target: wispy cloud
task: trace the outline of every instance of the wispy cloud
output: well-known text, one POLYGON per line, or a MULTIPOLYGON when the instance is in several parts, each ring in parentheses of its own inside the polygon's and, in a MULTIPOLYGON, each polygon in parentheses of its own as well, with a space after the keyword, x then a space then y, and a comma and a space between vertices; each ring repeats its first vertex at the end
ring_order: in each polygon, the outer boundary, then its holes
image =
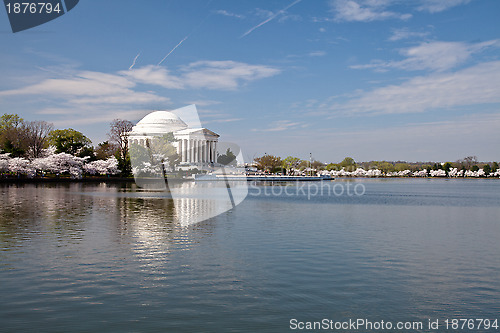
POLYGON ((417 32, 411 31, 407 28, 402 28, 400 29, 395 29, 393 30, 393 34, 389 37, 388 41, 397 41, 405 39, 414 38, 423 38, 428 36, 430 32, 417 32))
POLYGON ((332 12, 334 13, 336 21, 348 21, 367 22, 379 20, 394 19, 406 20, 412 17, 412 14, 405 13, 405 14, 387 10, 388 7, 392 4, 391 0, 330 0, 329 4, 332 12))
POLYGON ((327 53, 324 51, 313 51, 308 54, 308 56, 313 57, 321 57, 326 55, 327 53))
POLYGON ((242 19, 246 17, 243 15, 237 14, 230 12, 229 12, 225 10, 214 10, 216 11, 212 11, 216 14, 225 16, 229 17, 233 17, 235 18, 242 19))
POLYGON ((468 3, 472 0, 421 0, 422 4, 416 8, 419 10, 424 11, 426 11, 431 13, 435 13, 440 12, 459 5, 463 5, 468 3))
MULTIPOLYGON (((189 89, 234 90, 249 82, 276 75, 281 72, 277 68, 261 65, 255 65, 231 61, 200 61, 176 68, 175 73, 171 73, 166 67, 151 65, 110 73, 69 69, 63 67, 59 70, 41 71, 41 75, 26 77, 22 81, 29 82, 19 88, 0 91, 0 102, 5 105, 11 103, 17 105, 21 99, 37 105, 34 112, 46 115, 48 120, 58 125, 75 124, 85 125, 108 121, 117 118, 124 118, 127 114, 136 115, 139 108, 163 108, 172 101, 154 88, 171 89, 189 89)), ((213 120, 215 122, 237 121, 238 119, 229 114, 213 120)), ((199 101, 200 105, 214 105, 220 103, 212 100, 199 101)), ((134 116, 127 119, 139 119, 134 116)))
POLYGON ((295 0, 293 2, 277 12, 272 14, 266 19, 257 25, 253 27, 240 36, 240 38, 242 38, 246 36, 255 30, 267 23, 273 20, 280 15, 282 15, 289 9, 293 6, 302 1, 303 0, 295 0))
POLYGON ((282 71, 273 67, 261 65, 254 65, 232 61, 197 61, 182 68, 182 72, 181 79, 186 85, 192 88, 203 88, 215 90, 234 90, 238 88, 240 84, 277 75, 282 71))
POLYGON ((162 66, 148 65, 142 67, 136 68, 127 71, 123 71, 117 72, 122 76, 126 77, 130 79, 134 82, 145 84, 160 86, 164 88, 171 89, 184 89, 185 85, 183 81, 178 77, 170 73, 168 69, 162 66))
MULTIPOLYGON (((222 104, 222 102, 221 101, 209 100, 192 100, 185 103, 189 105, 192 104, 194 104, 198 106, 208 106, 222 104)), ((198 110, 198 112, 202 113, 202 110, 198 110)))
POLYGON ((96 104, 100 103, 109 104, 139 104, 153 102, 166 102, 168 99, 150 92, 143 92, 134 90, 136 83, 128 78, 121 75, 87 71, 72 73, 61 73, 64 78, 47 78, 38 83, 33 84, 17 89, 0 91, 0 97, 8 97, 25 95, 40 96, 44 98, 49 98, 62 99, 67 102, 76 104, 85 103, 89 103, 96 104))
POLYGON ((291 129, 296 128, 304 124, 300 122, 295 122, 288 120, 280 120, 275 122, 274 122, 270 128, 266 128, 252 129, 252 131, 263 132, 270 132, 285 131, 291 129))
POLYGON ((478 53, 492 47, 500 47, 500 39, 476 43, 454 42, 432 41, 434 42, 424 42, 417 46, 400 50, 400 54, 407 58, 400 61, 387 61, 375 60, 368 64, 350 66, 354 69, 366 69, 385 70, 393 68, 408 70, 431 70, 440 72, 450 69, 467 61, 474 53, 478 53))
POLYGON ((367 92, 363 92, 343 103, 338 102, 330 105, 330 112, 337 112, 351 114, 392 114, 426 112, 432 110, 491 103, 500 103, 500 65, 500 61, 493 61, 479 64, 453 73, 437 73, 426 76, 415 77, 399 85, 390 85, 378 88, 367 92))
POLYGON ((206 121, 203 121, 203 124, 218 123, 224 123, 235 122, 245 120, 244 118, 233 118, 225 117, 227 118, 214 119, 206 121))
POLYGON ((344 21, 357 22, 367 22, 391 19, 409 20, 413 15, 409 13, 403 13, 390 9, 393 8, 401 8, 402 2, 410 9, 421 11, 426 11, 430 13, 435 13, 443 11, 459 5, 463 5, 468 3, 472 0, 420 0, 412 1, 384 0, 330 0, 329 4, 332 12, 334 13, 334 20, 338 22, 344 21))
POLYGON ((232 61, 199 61, 180 67, 177 71, 177 75, 173 74, 165 67, 150 65, 112 73, 106 73, 91 71, 79 71, 69 70, 56 73, 52 71, 47 72, 45 78, 38 82, 30 84, 20 88, 0 91, 0 98, 4 98, 25 95, 52 97, 65 100, 72 103, 139 104, 168 101, 168 99, 150 91, 142 91, 138 85, 144 85, 157 86, 168 89, 188 89, 234 90, 245 83, 273 76, 279 74, 280 70, 270 66, 250 64, 232 61))

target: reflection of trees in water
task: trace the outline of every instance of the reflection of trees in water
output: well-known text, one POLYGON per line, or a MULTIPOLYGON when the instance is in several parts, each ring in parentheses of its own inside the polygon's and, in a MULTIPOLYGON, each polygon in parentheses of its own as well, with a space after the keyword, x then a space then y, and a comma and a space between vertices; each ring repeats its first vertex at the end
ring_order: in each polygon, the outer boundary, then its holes
POLYGON ((0 241, 9 243, 27 240, 38 234, 52 234, 61 239, 70 240, 76 240, 81 239, 87 218, 92 206, 92 201, 89 197, 70 195, 71 192, 81 191, 81 184, 75 183, 66 183, 62 184, 0 184, 0 193, 2 200, 0 207, 0 241))
MULTIPOLYGON (((203 209, 207 203, 197 199, 180 199, 184 216, 180 219, 173 199, 168 197, 168 193, 156 192, 138 191, 135 185, 130 183, 106 184, 67 183, 61 184, 44 183, 42 184, 0 185, 3 201, 0 207, 0 247, 7 249, 21 245, 25 242, 37 238, 45 238, 46 243, 60 242, 65 245, 69 243, 77 243, 85 249, 92 251, 97 248, 112 249, 117 247, 113 243, 122 245, 130 250, 148 265, 168 254, 172 248, 188 249, 214 232, 213 219, 196 225, 183 224, 193 210, 203 209)), ((79 253, 82 249, 75 248, 79 253)))

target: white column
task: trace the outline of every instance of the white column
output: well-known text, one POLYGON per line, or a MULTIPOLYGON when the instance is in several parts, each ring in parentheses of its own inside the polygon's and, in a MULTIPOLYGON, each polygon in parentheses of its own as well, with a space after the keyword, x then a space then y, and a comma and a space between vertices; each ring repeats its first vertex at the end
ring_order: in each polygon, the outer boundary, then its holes
POLYGON ((191 163, 195 163, 196 162, 195 159, 195 141, 193 138, 191 141, 192 146, 191 147, 191 163))
POLYGON ((188 151, 186 145, 187 147, 187 141, 186 139, 182 139, 182 141, 184 144, 182 146, 182 162, 186 162, 186 158, 187 152, 188 151))
POLYGON ((194 147, 195 145, 195 152, 194 150, 195 155, 194 158, 194 162, 197 163, 199 162, 199 141, 197 140, 193 141, 195 142, 194 147))
POLYGON ((204 151, 205 153, 204 146, 204 141, 202 140, 200 140, 200 153, 201 155, 200 162, 204 163, 204 151))
POLYGON ((205 146, 205 142, 202 138, 201 143, 201 162, 204 163, 205 163, 205 155, 206 151, 205 146))
POLYGON ((191 139, 191 163, 195 163, 195 140, 193 139, 191 139))
POLYGON ((192 141, 191 139, 187 139, 188 144, 187 147, 188 150, 187 155, 187 162, 190 163, 192 162, 192 141))
POLYGON ((216 161, 217 157, 217 141, 214 141, 214 161, 216 161))
POLYGON ((208 163, 209 163, 209 159, 208 155, 209 156, 208 142, 206 139, 204 142, 205 152, 204 159, 205 157, 205 162, 208 163))
POLYGON ((197 154, 197 161, 200 162, 201 162, 201 141, 199 140, 197 140, 197 145, 198 149, 197 154))

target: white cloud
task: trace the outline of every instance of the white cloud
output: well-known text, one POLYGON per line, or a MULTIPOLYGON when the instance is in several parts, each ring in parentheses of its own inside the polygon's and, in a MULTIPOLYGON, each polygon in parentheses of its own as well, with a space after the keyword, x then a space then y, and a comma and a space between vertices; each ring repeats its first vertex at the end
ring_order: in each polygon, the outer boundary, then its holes
POLYGON ((189 64, 182 69, 182 80, 186 86, 193 88, 199 88, 227 90, 235 90, 243 82, 248 82, 273 76, 279 74, 280 70, 272 67, 260 65, 252 65, 244 63, 232 61, 200 61, 189 64))
POLYGON ((153 102, 164 102, 169 100, 152 92, 144 92, 136 90, 138 84, 158 86, 169 89, 190 89, 235 90, 243 83, 273 76, 278 74, 280 70, 269 66, 255 65, 232 61, 199 61, 180 68, 179 75, 172 75, 165 67, 151 65, 118 72, 114 74, 88 71, 64 71, 57 74, 48 71, 49 78, 44 78, 40 82, 16 89, 0 91, 0 97, 24 95, 37 95, 62 99, 76 103, 90 103, 95 104, 99 103, 114 104, 141 104, 153 102))
POLYGON ((232 17, 240 19, 242 19, 246 17, 243 15, 237 14, 230 12, 229 12, 225 10, 215 10, 214 13, 225 16, 232 17))
POLYGON ((435 13, 443 11, 456 6, 466 4, 470 2, 472 0, 421 0, 422 4, 416 8, 421 11, 427 11, 431 13, 435 13))
POLYGON ((63 73, 64 78, 51 78, 45 79, 40 82, 17 89, 0 91, 0 97, 23 95, 38 95, 47 98, 63 99, 67 102, 76 103, 80 103, 133 104, 153 102, 165 102, 169 99, 149 92, 139 92, 132 89, 136 86, 136 83, 129 79, 120 75, 97 72, 85 71, 77 73, 63 73))
POLYGON ((252 129, 252 131, 265 132, 269 132, 284 131, 296 128, 301 125, 303 124, 299 122, 293 122, 289 120, 280 120, 273 123, 273 127, 269 128, 259 129, 252 129))
POLYGON ((335 15, 335 20, 340 21, 350 21, 367 22, 379 20, 396 19, 406 20, 412 17, 412 15, 408 13, 404 14, 386 10, 393 2, 390 0, 331 0, 329 4, 332 11, 335 15))
POLYGON ((402 28, 400 29, 394 29, 393 32, 392 36, 387 40, 392 41, 397 41, 416 37, 419 38, 423 38, 429 35, 429 32, 413 32, 411 31, 407 28, 402 28))
POLYGON ((135 82, 140 83, 160 86, 169 89, 183 89, 185 86, 181 79, 171 74, 165 67, 152 65, 145 66, 124 71, 120 71, 119 74, 130 79, 135 82))
POLYGON ((368 64, 351 66, 351 68, 358 69, 366 69, 370 68, 378 70, 383 70, 391 68, 395 68, 407 70, 431 70, 441 72, 452 68, 464 63, 474 54, 491 47, 500 47, 500 40, 491 40, 485 42, 475 43, 453 42, 434 41, 421 43, 420 45, 400 50, 400 54, 407 58, 401 61, 390 61, 386 62, 379 60, 375 60, 368 64))
POLYGON ((312 57, 321 57, 326 55, 327 53, 324 51, 312 51, 314 52, 310 52, 308 55, 312 57))
MULTIPOLYGON (((73 69, 62 69, 58 71, 44 71, 42 76, 30 77, 30 82, 19 88, 0 91, 0 101, 22 106, 25 102, 36 106, 33 112, 50 116, 48 120, 59 126, 76 124, 85 125, 98 123, 137 114, 137 108, 164 107, 172 102, 170 98, 163 96, 150 88, 184 89, 234 90, 246 83, 278 74, 280 70, 269 66, 255 65, 231 61, 198 61, 177 69, 175 75, 164 67, 150 65, 112 73, 106 73, 91 71, 77 71, 73 69)), ((239 119, 227 116, 217 121, 222 122, 235 121, 239 119)), ((206 105, 218 104, 218 101, 206 100, 199 103, 206 105)))
MULTIPOLYGON (((81 109, 61 109, 59 115, 67 115, 61 119, 57 119, 51 122, 57 127, 71 127, 104 123, 109 123, 115 119, 125 119, 136 120, 140 119, 151 111, 145 110, 107 109, 101 109, 97 110, 93 109, 83 108, 81 109)), ((47 114, 43 112, 39 112, 39 114, 47 114)))
POLYGON ((331 106, 331 110, 336 110, 348 113, 364 113, 389 114, 422 112, 442 108, 448 108, 487 103, 500 103, 500 61, 493 61, 479 64, 453 73, 438 73, 427 76, 415 77, 400 85, 391 85, 375 89, 371 91, 360 93, 359 97, 350 100, 344 103, 337 103, 331 106))
POLYGON ((207 121, 203 121, 203 123, 204 125, 212 123, 224 123, 240 121, 245 120, 244 118, 222 118, 220 119, 215 119, 207 121))
MULTIPOLYGON (((207 106, 220 104, 222 103, 221 101, 209 100, 193 100, 186 103, 187 104, 194 104, 197 106, 207 106)), ((198 110, 198 112, 203 112, 200 110, 198 110)))

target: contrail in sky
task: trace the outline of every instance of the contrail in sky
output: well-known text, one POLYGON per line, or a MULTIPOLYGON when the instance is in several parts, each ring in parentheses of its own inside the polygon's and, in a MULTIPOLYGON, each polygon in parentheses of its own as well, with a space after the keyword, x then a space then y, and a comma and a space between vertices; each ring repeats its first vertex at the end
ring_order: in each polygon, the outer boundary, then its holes
POLYGON ((140 52, 139 52, 134 59, 132 64, 129 68, 130 71, 134 66, 136 63, 136 61, 140 55, 140 52))
POLYGON ((188 34, 184 39, 182 39, 168 54, 156 65, 160 65, 172 52, 186 40, 189 36, 188 34))
POLYGON ((274 19, 279 15, 283 13, 290 8, 301 1, 303 0, 295 0, 295 1, 284 8, 280 10, 274 14, 264 21, 257 25, 253 27, 246 32, 242 35, 239 37, 242 38, 249 34, 256 29, 269 22, 274 19))

